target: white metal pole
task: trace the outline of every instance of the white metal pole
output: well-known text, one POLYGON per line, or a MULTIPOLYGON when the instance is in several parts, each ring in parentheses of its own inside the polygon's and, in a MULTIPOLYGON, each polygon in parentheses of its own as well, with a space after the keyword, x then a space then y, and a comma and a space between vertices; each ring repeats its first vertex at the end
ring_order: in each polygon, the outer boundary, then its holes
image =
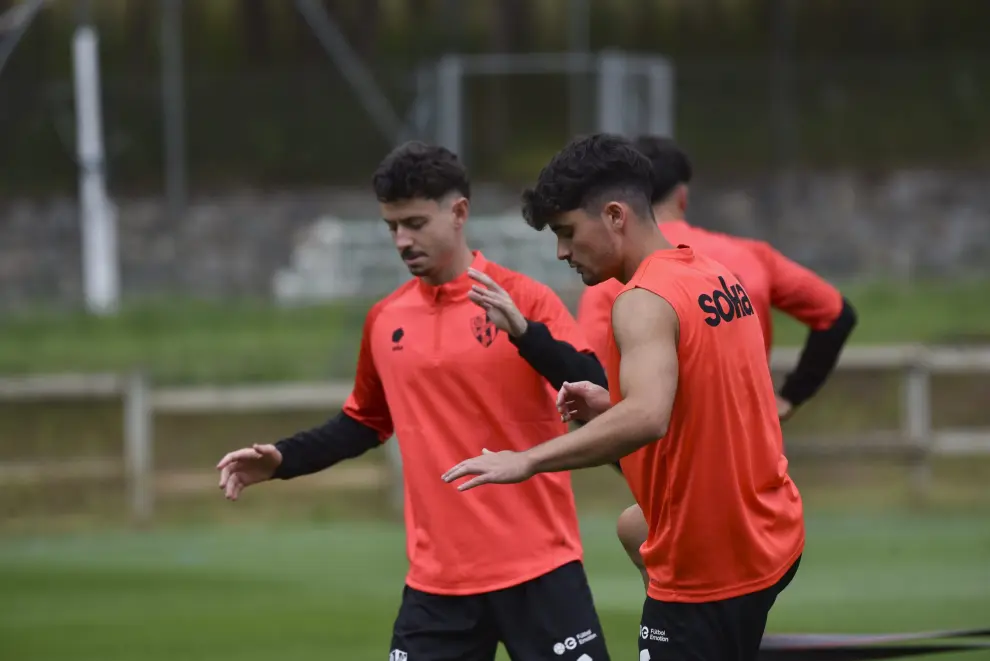
POLYGON ((648 64, 648 122, 649 132, 654 135, 674 137, 674 73, 672 65, 667 61, 659 60, 648 64))
POLYGON ((604 52, 599 55, 598 66, 598 124, 600 132, 619 134, 625 134, 624 107, 627 100, 625 95, 626 71, 624 56, 616 52, 604 52))
POLYGON ((82 24, 77 28, 73 41, 73 49, 77 138, 77 152, 80 168, 80 213, 84 292, 87 309, 97 315, 116 312, 119 296, 119 266, 117 250, 116 215, 107 198, 105 183, 103 135, 101 115, 98 40, 96 32, 90 25, 82 24))
POLYGON ((458 155, 463 160, 467 160, 462 152, 462 114, 463 110, 462 93, 462 87, 463 69, 460 57, 455 54, 447 54, 442 57, 437 66, 437 113, 436 117, 437 143, 458 155))

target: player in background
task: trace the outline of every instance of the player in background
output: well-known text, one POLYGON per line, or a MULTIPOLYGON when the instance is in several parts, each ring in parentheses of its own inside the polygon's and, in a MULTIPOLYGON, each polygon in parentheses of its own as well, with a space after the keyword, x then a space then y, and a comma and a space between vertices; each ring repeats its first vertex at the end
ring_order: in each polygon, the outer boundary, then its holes
POLYGON ((800 493, 789 477, 761 326, 745 287, 727 267, 685 245, 674 247, 658 229, 651 208, 652 179, 650 161, 624 138, 599 134, 571 142, 542 170, 535 188, 524 195, 524 217, 537 230, 549 225, 557 237, 557 256, 574 267, 589 286, 615 277, 624 285, 613 306, 606 364, 611 391, 596 386, 563 396, 563 416, 587 421, 584 426, 522 452, 485 453, 457 464, 442 477, 448 483, 474 474, 457 488, 469 497, 477 486, 492 483, 514 484, 548 472, 571 470, 621 461, 622 473, 646 517, 649 533, 642 552, 650 579, 640 627, 640 660, 755 661, 771 607, 797 571, 806 538, 800 493))
MULTIPOLYGON (((772 348, 773 330, 771 309, 777 309, 807 326, 809 331, 797 365, 787 377, 778 394, 778 405, 783 420, 816 393, 832 372, 844 345, 856 324, 856 313, 851 303, 832 285, 812 271, 789 259, 766 242, 709 231, 689 224, 686 217, 692 168, 687 156, 674 141, 664 137, 642 136, 635 141, 636 147, 650 159, 654 174, 653 211, 662 232, 672 244, 686 243, 729 267, 743 282, 760 318, 768 357, 772 348)), ((607 281, 584 290, 579 304, 578 321, 597 355, 604 360, 605 341, 612 302, 622 285, 617 281, 607 281)))
MULTIPOLYGON (((768 359, 772 347, 773 329, 772 309, 780 310, 808 327, 809 331, 796 367, 786 378, 776 397, 779 418, 783 421, 819 390, 833 370, 843 347, 856 323, 856 313, 851 303, 832 285, 810 270, 789 259, 765 242, 707 231, 685 222, 692 169, 689 159, 672 139, 642 135, 635 142, 637 149, 649 159, 653 168, 653 194, 651 200, 654 216, 664 236, 673 244, 685 244, 727 266, 743 285, 760 320, 768 359)), ((612 304, 623 285, 614 279, 584 290, 579 306, 578 321, 597 354, 604 360, 612 304)), ((640 550, 647 537, 647 524, 638 505, 632 505, 619 516, 617 534, 626 552, 643 577, 644 583, 648 581, 640 550)), ((580 387, 568 383, 568 389, 580 387)))
POLYGON ((471 206, 468 174, 453 152, 413 141, 386 156, 373 176, 373 188, 397 252, 415 277, 372 307, 365 321, 353 391, 340 414, 321 426, 267 445, 257 445, 230 453, 219 462, 220 487, 234 500, 244 487, 270 479, 289 479, 319 471, 380 445, 395 433, 401 450, 409 569, 391 643, 392 657, 420 661, 442 660, 493 661, 500 640, 514 660, 605 660, 609 657, 582 563, 582 550, 569 473, 549 474, 504 492, 481 492, 465 497, 446 488, 437 477, 460 458, 490 450, 522 450, 567 430, 555 405, 557 390, 565 380, 587 380, 605 385, 605 374, 566 307, 547 286, 489 261, 468 246, 464 232, 471 206))

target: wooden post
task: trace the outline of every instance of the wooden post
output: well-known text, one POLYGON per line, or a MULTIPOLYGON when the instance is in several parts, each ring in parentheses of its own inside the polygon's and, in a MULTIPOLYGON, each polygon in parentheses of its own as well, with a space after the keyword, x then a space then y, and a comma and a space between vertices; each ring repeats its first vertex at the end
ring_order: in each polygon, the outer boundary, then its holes
POLYGON ((152 415, 148 384, 143 374, 135 372, 129 375, 125 382, 124 395, 124 429, 125 461, 128 497, 131 514, 137 524, 147 524, 153 516, 154 498, 152 415))
POLYGON ((923 503, 927 500, 931 479, 931 467, 930 463, 933 437, 931 409, 931 374, 924 351, 919 351, 905 371, 902 392, 902 429, 906 438, 916 451, 912 460, 911 482, 912 492, 917 501, 923 503))

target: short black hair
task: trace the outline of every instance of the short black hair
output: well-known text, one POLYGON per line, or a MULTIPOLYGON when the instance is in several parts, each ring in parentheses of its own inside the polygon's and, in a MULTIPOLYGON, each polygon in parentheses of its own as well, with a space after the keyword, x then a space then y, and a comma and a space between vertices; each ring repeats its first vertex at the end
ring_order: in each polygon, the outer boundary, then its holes
POLYGON ((596 205, 606 202, 605 198, 622 199, 644 218, 652 218, 650 199, 653 186, 652 168, 648 159, 636 149, 632 142, 620 136, 601 133, 575 139, 556 154, 540 173, 535 188, 523 192, 523 216, 531 227, 540 230, 560 214, 577 209, 589 209, 596 205))
POLYGON ((398 146, 383 159, 374 172, 372 182, 377 199, 384 203, 416 198, 437 201, 454 191, 470 199, 470 183, 467 170, 456 155, 446 148, 417 141, 411 141, 398 146))
POLYGON ((673 139, 667 137, 644 135, 637 138, 634 143, 637 149, 650 160, 653 170, 653 192, 651 196, 651 203, 656 203, 666 198, 678 184, 688 184, 692 177, 692 166, 686 154, 673 139))

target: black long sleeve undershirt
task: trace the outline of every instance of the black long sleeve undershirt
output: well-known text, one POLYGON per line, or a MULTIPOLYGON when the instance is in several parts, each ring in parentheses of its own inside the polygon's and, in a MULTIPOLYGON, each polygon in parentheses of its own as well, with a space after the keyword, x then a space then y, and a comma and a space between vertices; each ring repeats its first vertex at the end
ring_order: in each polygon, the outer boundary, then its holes
POLYGON ((357 457, 381 444, 377 431, 357 421, 342 412, 322 425, 311 429, 299 432, 290 437, 278 441, 275 445, 282 455, 282 462, 273 475, 273 479, 288 479, 318 472, 344 460, 357 457))
POLYGON ((598 358, 593 354, 580 353, 572 344, 554 338, 546 324, 528 320, 527 330, 519 337, 510 337, 510 341, 517 349, 521 357, 525 360, 557 390, 566 382, 590 381, 604 388, 608 387, 606 374, 598 358))
POLYGON ((842 308, 838 316, 829 328, 821 330, 809 332, 797 365, 787 377, 780 391, 780 396, 796 407, 810 399, 823 385, 836 365, 840 354, 857 321, 857 314, 851 303, 844 297, 842 308))

